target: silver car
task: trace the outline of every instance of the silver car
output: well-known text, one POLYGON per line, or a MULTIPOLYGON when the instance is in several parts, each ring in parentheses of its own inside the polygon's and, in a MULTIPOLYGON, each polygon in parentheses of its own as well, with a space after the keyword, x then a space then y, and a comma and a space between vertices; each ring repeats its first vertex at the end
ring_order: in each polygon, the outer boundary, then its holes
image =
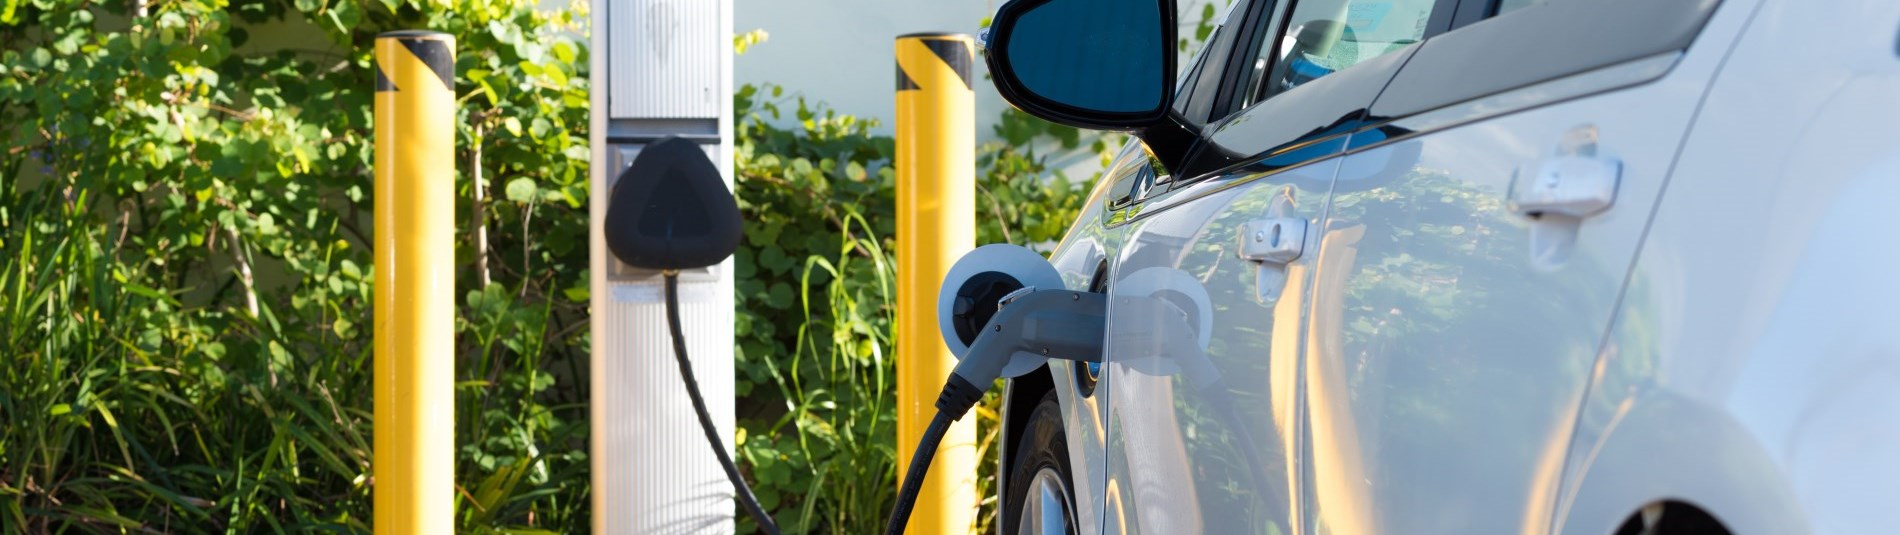
POLYGON ((1111 306, 1104 363, 1056 362, 1012 382, 1005 396, 1004 533, 1445 534, 1900 533, 1900 175, 1900 2, 1887 0, 1236 0, 1203 50, 1179 66, 1172 0, 1011 0, 1001 6, 984 41, 997 89, 1018 108, 1059 123, 1134 134, 1051 259, 1069 287, 1170 304, 1168 314, 1111 306))

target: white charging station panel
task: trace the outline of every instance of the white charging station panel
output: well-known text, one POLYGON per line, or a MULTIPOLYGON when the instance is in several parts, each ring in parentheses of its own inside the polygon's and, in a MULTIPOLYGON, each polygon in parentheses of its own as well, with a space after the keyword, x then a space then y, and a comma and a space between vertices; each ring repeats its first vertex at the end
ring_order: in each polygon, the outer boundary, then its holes
MULTIPOLYGON (((733 533, 734 491, 706 442, 674 360, 664 306, 663 280, 658 272, 627 267, 609 253, 600 232, 612 186, 646 144, 670 134, 694 140, 707 152, 732 187, 732 0, 617 0, 595 3, 592 41, 592 71, 590 251, 592 353, 590 414, 594 523, 595 535, 733 533)), ((734 446, 733 285, 730 259, 716 267, 682 271, 679 286, 682 325, 694 371, 714 424, 730 451, 734 446)))
POLYGON ((721 60, 718 55, 730 56, 730 0, 616 0, 607 4, 610 19, 609 54, 614 63, 609 68, 610 114, 617 119, 718 117, 723 102, 732 98, 728 83, 721 83, 722 65, 730 65, 730 59, 721 60), (725 46, 717 48, 705 46, 722 40, 725 46))

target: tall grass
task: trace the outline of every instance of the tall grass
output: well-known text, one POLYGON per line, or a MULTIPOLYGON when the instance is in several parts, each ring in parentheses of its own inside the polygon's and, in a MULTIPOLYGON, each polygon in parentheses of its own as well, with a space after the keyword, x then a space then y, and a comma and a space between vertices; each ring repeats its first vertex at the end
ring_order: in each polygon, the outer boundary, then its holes
MULTIPOLYGON (((167 259, 122 255, 122 230, 105 217, 85 184, 53 182, 29 189, 10 179, 0 181, 0 533, 368 533, 370 520, 372 371, 368 344, 338 339, 333 333, 282 327, 273 298, 261 299, 256 317, 229 303, 188 305, 190 289, 173 280, 147 280, 167 259)), ((541 403, 554 380, 542 358, 550 304, 518 304, 514 293, 495 285, 469 294, 459 326, 465 354, 458 369, 458 525, 470 533, 558 533, 587 526, 585 425, 581 406, 541 403)), ((352 300, 323 307, 347 314, 362 307, 352 300)), ((0 176, 16 177, 22 163, 16 158, 0 176)))
MULTIPOLYGON (((111 226, 94 221, 86 188, 21 190, 16 181, 0 181, 0 347, 0 522, 6 532, 117 531, 196 533, 294 530, 318 525, 365 530, 364 520, 352 514, 367 500, 368 415, 358 400, 368 398, 367 381, 336 379, 366 377, 369 362, 361 352, 294 358, 284 348, 294 345, 278 332, 268 312, 256 319, 183 306, 175 295, 139 278, 143 266, 118 259, 111 226), (242 347, 228 347, 227 331, 254 334, 242 347)), ((15 177, 21 163, 16 159, 6 175, 15 177)))
POLYGON ((434 1, 171 0, 164 2, 11 2, 0 12, 0 199, 0 533, 367 533, 370 526, 372 404, 373 160, 374 36, 389 30, 430 28, 455 34, 458 50, 455 168, 457 222, 455 354, 456 435, 454 500, 457 528, 465 532, 575 531, 589 524, 586 448, 587 82, 583 1, 562 6, 530 0, 434 1))
MULTIPOLYGON (((739 111, 735 187, 746 222, 746 239, 734 261, 738 292, 736 386, 740 456, 761 501, 788 533, 854 534, 879 531, 894 502, 896 486, 895 360, 893 337, 895 306, 895 200, 894 139, 875 133, 875 123, 839 113, 768 85, 741 87, 734 108, 739 111), (799 119, 795 127, 774 126, 781 113, 799 119)), ((1082 186, 1064 179, 1045 180, 1044 159, 1008 144, 989 144, 979 150, 977 231, 980 240, 1044 246, 1061 236, 1081 202, 1082 186)), ((977 420, 979 458, 991 455, 998 437, 994 394, 970 416, 977 420)), ((994 519, 995 500, 984 500, 972 531, 985 532, 994 519)), ((981 462, 978 495, 992 495, 993 463, 981 462)))

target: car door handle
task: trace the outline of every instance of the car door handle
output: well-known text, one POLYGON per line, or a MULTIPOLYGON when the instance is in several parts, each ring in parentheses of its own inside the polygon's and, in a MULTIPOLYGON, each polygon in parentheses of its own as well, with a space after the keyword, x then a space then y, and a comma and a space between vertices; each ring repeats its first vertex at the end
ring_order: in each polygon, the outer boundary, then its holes
POLYGON ((1239 230, 1239 241, 1238 256, 1244 260, 1254 263, 1256 300, 1262 304, 1275 303, 1288 282, 1289 264, 1302 256, 1306 240, 1307 220, 1300 218, 1265 218, 1253 220, 1242 225, 1239 230))
POLYGON ((1537 218, 1547 215, 1558 215, 1581 219, 1605 211, 1614 203, 1621 170, 1620 161, 1581 155, 1566 155, 1544 160, 1528 176, 1521 170, 1513 181, 1509 197, 1512 211, 1524 217, 1537 218))
POLYGON ((1287 264, 1301 257, 1306 239, 1307 221, 1299 218, 1267 218, 1250 221, 1240 227, 1239 257, 1246 260, 1264 264, 1287 264))
POLYGON ((1586 219, 1606 211, 1614 204, 1622 167, 1618 160, 1594 156, 1595 150, 1591 149, 1547 159, 1532 168, 1521 168, 1513 178, 1508 196, 1511 211, 1529 219, 1529 249, 1531 265, 1541 270, 1555 270, 1566 264, 1576 249, 1582 226, 1586 219))

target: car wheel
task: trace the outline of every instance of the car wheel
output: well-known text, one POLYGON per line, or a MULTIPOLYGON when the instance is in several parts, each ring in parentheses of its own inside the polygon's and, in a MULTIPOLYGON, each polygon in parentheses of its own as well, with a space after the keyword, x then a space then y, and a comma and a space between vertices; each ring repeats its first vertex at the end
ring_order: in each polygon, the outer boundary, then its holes
POLYGON ((1074 495, 1071 491, 1071 470, 1066 439, 1063 432, 1061 412, 1054 391, 1049 391, 1031 413, 1016 444, 1016 459, 1009 472, 1002 533, 1018 535, 1051 535, 1076 533, 1074 495))

